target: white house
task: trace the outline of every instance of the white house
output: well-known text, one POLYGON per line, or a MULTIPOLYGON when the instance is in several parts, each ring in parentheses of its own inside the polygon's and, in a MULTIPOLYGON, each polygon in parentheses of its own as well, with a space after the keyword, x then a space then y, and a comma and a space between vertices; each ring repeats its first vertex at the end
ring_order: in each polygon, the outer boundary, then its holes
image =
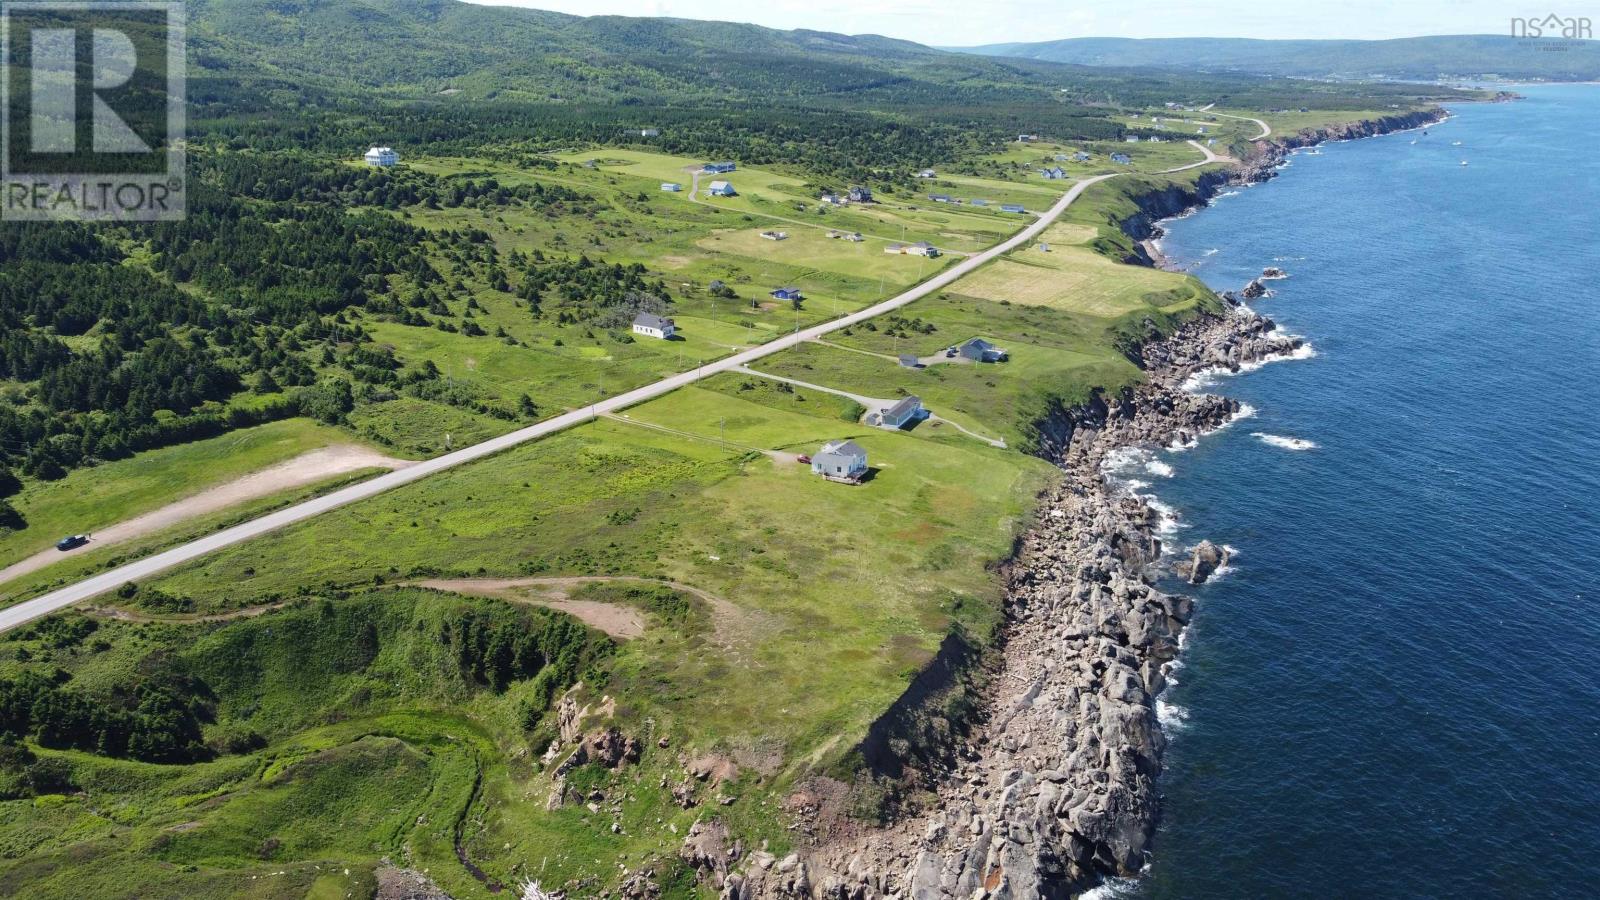
POLYGON ((918 397, 914 396, 907 396, 892 406, 882 410, 879 415, 882 427, 893 429, 901 429, 926 417, 927 413, 918 397))
POLYGON ((659 129, 653 128, 643 128, 640 132, 641 137, 647 138, 656 137, 660 134, 659 129))
POLYGON ((787 232, 781 231, 768 230, 760 232, 760 236, 764 239, 775 241, 781 241, 788 238, 787 232))
POLYGON ((730 182, 721 180, 711 182, 709 189, 709 193, 714 196, 735 196, 736 192, 730 182))
POLYGON ((682 192, 682 186, 680 183, 670 182, 663 182, 660 188, 662 191, 669 192, 682 192))
POLYGON ((866 451, 852 440, 827 442, 812 458, 812 472, 831 481, 851 483, 859 483, 868 471, 866 451))
POLYGON ((936 178, 937 174, 935 170, 931 168, 921 169, 917 174, 917 177, 928 179, 936 178))
POLYGON ((632 332, 659 339, 670 339, 675 333, 675 324, 672 319, 662 317, 649 313, 639 313, 632 323, 632 332))
POLYGON ((393 148, 373 146, 364 155, 364 160, 368 166, 379 167, 391 167, 396 165, 399 160, 397 152, 393 148))

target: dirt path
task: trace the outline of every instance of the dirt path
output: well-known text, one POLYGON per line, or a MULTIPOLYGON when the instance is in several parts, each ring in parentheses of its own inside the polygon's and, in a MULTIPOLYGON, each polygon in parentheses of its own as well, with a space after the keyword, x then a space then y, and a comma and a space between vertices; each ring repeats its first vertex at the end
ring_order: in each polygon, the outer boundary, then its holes
POLYGON ((588 583, 632 583, 664 586, 698 597, 710 607, 715 630, 719 638, 727 638, 724 629, 727 623, 747 617, 745 612, 724 599, 692 586, 672 581, 628 576, 554 576, 507 579, 475 578, 422 580, 408 585, 469 595, 531 603, 565 612, 613 637, 623 640, 632 639, 643 633, 648 621, 641 612, 631 607, 597 601, 575 600, 570 597, 571 591, 588 583), (532 589, 545 593, 545 597, 530 596, 526 589, 532 589))
POLYGON ((205 490, 152 511, 94 532, 88 544, 70 551, 59 551, 53 548, 32 555, 0 570, 0 585, 62 560, 86 553, 92 549, 120 544, 202 516, 291 489, 306 486, 328 478, 365 469, 393 470, 410 465, 410 461, 395 459, 358 445, 335 445, 310 451, 287 461, 205 490))
POLYGON ((199 624, 225 622, 254 617, 288 606, 289 600, 265 605, 247 607, 223 613, 203 614, 164 614, 146 613, 119 607, 88 607, 83 610, 85 614, 98 618, 141 624, 151 623, 174 624, 199 624))
MULTIPOLYGON (((875 398, 785 377, 762 372, 742 366, 733 370, 746 374, 838 396, 853 400, 867 409, 869 414, 874 411, 881 411, 894 405, 898 400, 875 398)), ((1001 439, 990 438, 975 432, 953 421, 929 412, 926 418, 926 422, 948 425, 967 436, 998 448, 1005 448, 1007 444, 1001 439)))

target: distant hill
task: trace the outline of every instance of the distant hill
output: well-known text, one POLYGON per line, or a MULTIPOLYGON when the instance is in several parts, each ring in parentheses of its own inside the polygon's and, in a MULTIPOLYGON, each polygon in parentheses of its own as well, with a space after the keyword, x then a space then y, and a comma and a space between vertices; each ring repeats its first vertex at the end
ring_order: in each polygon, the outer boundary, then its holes
POLYGON ((1424 80, 1489 76, 1520 80, 1586 81, 1600 79, 1600 41, 1567 41, 1554 38, 1525 39, 1502 35, 1452 35, 1380 40, 1261 40, 1220 38, 1135 39, 1086 37, 1042 42, 997 44, 957 49, 974 54, 1094 66, 1159 68, 1218 73, 1241 73, 1311 78, 1424 80), (1559 52, 1544 52, 1557 45, 1566 48, 1559 52))

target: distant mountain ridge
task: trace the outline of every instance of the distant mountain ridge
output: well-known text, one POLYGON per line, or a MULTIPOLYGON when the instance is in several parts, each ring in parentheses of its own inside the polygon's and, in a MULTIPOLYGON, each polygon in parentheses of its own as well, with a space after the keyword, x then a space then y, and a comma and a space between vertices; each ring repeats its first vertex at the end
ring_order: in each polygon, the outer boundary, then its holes
POLYGON ((1008 43, 949 49, 981 55, 1094 66, 1163 68, 1198 72, 1256 74, 1307 78, 1424 80, 1494 76, 1509 80, 1600 81, 1600 41, 1513 37, 1508 35, 1449 35, 1377 40, 1266 40, 1231 38, 1175 38, 1143 39, 1088 37, 1038 42, 1008 43))

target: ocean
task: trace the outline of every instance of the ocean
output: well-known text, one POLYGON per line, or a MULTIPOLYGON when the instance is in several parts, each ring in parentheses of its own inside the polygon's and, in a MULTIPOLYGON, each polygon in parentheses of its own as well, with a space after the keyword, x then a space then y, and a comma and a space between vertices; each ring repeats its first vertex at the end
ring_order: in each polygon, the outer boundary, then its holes
POLYGON ((1197 614, 1160 714, 1171 739, 1165 762, 1163 816, 1147 876, 1104 893, 1153 898, 1326 897, 1569 897, 1600 895, 1600 265, 1594 230, 1600 205, 1600 86, 1536 86, 1520 102, 1459 106, 1446 124, 1299 153, 1272 182, 1229 192, 1198 213, 1169 223, 1162 250, 1218 290, 1239 288, 1269 265, 1290 273, 1252 306, 1310 342, 1315 355, 1213 380, 1209 388, 1243 400, 1251 414, 1186 451, 1160 453, 1132 475, 1174 513, 1169 541, 1181 549, 1206 538, 1238 551, 1223 577, 1197 590, 1197 614))

